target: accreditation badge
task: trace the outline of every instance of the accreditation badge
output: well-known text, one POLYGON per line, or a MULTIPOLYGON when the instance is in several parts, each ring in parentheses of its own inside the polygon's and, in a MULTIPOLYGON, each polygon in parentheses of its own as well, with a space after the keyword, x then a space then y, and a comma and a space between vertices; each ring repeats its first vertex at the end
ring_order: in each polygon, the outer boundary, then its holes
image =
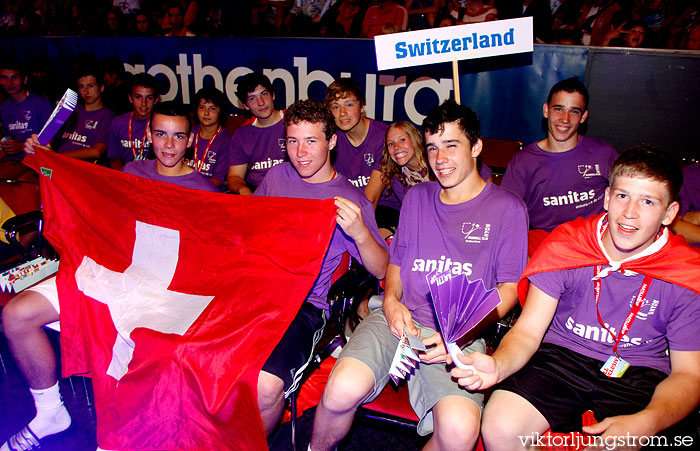
POLYGON ((630 364, 623 359, 618 355, 611 355, 606 362, 601 368, 600 371, 609 377, 614 378, 621 378, 628 368, 629 368, 630 364))

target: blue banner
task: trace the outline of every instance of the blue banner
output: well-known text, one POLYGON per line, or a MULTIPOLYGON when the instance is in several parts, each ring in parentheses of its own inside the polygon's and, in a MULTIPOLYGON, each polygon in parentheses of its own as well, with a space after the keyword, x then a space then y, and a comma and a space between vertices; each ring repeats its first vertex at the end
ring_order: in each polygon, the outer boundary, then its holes
MULTIPOLYGON (((56 71, 54 75, 63 88, 74 85, 70 69, 74 57, 82 52, 92 53, 101 59, 110 56, 117 56, 131 73, 148 72, 159 80, 163 100, 179 100, 188 104, 198 89, 204 86, 214 85, 225 93, 231 103, 230 113, 243 111, 235 95, 238 78, 251 71, 262 71, 274 81, 276 107, 283 108, 300 98, 323 98, 326 88, 336 77, 351 76, 365 88, 367 116, 387 122, 409 120, 420 125, 426 113, 445 99, 453 97, 453 82, 450 62, 378 72, 373 41, 360 39, 246 38, 18 38, 1 40, 0 49, 24 60, 37 56, 48 58, 56 71)), ((556 81, 575 75, 583 79, 588 52, 585 47, 546 46, 536 46, 533 53, 510 55, 463 61, 459 63, 460 73, 461 103, 471 106, 480 116, 484 136, 518 140, 527 143, 542 138, 545 133, 542 127, 542 107, 549 89, 556 81)))

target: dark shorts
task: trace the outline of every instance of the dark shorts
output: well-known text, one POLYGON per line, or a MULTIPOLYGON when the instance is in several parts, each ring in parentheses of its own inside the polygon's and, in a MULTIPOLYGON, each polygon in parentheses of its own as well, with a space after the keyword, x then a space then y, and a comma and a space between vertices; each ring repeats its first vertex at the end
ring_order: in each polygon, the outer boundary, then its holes
MULTIPOLYGON (((593 411, 595 418, 599 422, 608 417, 635 413, 647 407, 657 385, 668 376, 664 372, 646 367, 630 366, 621 378, 609 378, 599 371, 604 362, 582 355, 560 346, 544 343, 523 368, 499 384, 496 389, 509 391, 519 395, 532 404, 547 420, 553 432, 567 432, 580 431, 582 427, 582 414, 588 410, 593 411)), ((659 435, 671 434, 698 436, 697 427, 692 425, 695 414, 659 435)))
POLYGON ((285 399, 298 388, 303 372, 310 362, 314 348, 322 336, 326 321, 326 312, 312 305, 308 302, 304 302, 296 316, 264 365, 262 370, 278 377, 284 381, 284 393, 285 399))

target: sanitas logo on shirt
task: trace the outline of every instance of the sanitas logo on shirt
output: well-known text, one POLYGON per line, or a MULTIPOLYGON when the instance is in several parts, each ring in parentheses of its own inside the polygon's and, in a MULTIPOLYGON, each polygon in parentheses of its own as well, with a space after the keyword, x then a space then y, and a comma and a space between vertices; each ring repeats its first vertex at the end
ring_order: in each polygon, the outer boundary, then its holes
POLYGON ((468 276, 472 274, 472 263, 466 262, 452 261, 452 259, 443 255, 439 260, 431 259, 424 259, 418 258, 414 259, 411 271, 428 273, 434 270, 438 272, 450 271, 454 275, 459 275, 463 273, 468 276))
POLYGON ((356 187, 361 188, 367 185, 369 181, 370 178, 366 176, 361 175, 356 178, 358 179, 348 179, 351 184, 356 187))
POLYGON ((250 168, 253 170, 262 170, 269 169, 275 166, 284 162, 284 159, 276 159, 268 158, 267 160, 259 161, 253 164, 254 165, 250 168))
MULTIPOLYGON (((578 323, 570 316, 566 321, 565 325, 568 330, 582 338, 602 343, 614 344, 617 333, 615 328, 606 323, 607 329, 603 327, 599 327, 595 325, 589 325, 578 323), (615 335, 615 337, 611 335, 611 333, 615 335)), ((623 347, 642 344, 642 337, 631 337, 626 334, 622 338, 619 346, 623 347)))
MULTIPOLYGON (((120 141, 122 146, 127 148, 131 148, 130 140, 126 139, 126 140, 123 139, 120 141)), ((137 138, 133 140, 133 145, 140 148, 142 144, 142 140, 137 138)), ((145 146, 150 146, 151 143, 149 141, 145 141, 145 146)))
POLYGON ((12 123, 8 124, 8 130, 13 131, 22 131, 28 129, 29 122, 21 122, 17 121, 12 123))
POLYGON ((364 155, 364 161, 365 161, 367 165, 371 167, 375 161, 373 156, 371 153, 367 153, 365 154, 364 155))
POLYGON ((78 143, 85 143, 87 139, 87 137, 76 132, 64 132, 61 139, 68 140, 78 143))
POLYGON ((598 200, 602 199, 602 195, 595 199, 595 190, 592 189, 588 191, 580 192, 568 191, 567 194, 556 196, 549 196, 543 197, 543 206, 560 206, 580 203, 583 205, 577 205, 576 208, 580 208, 598 200))

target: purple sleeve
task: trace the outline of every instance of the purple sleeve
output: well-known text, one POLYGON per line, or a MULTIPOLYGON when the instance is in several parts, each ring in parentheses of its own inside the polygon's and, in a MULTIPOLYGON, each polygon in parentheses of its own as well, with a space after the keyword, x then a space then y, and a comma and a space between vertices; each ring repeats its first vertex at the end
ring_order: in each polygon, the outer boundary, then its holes
POLYGON ((679 293, 673 312, 667 324, 667 331, 666 335, 669 345, 669 349, 679 351, 696 351, 700 350, 700 342, 697 338, 700 334, 700 295, 689 290, 678 288, 683 293, 679 293))
POLYGON ((529 275, 528 280, 546 294, 557 300, 559 300, 565 290, 564 275, 564 271, 553 271, 549 272, 538 273, 530 276, 529 275))
POLYGON ((107 154, 109 158, 121 158, 121 141, 116 125, 118 124, 113 120, 110 126, 109 133, 107 154))
POLYGON ((233 166, 245 164, 248 164, 249 160, 248 157, 245 153, 242 138, 242 130, 240 129, 235 131, 232 137, 231 137, 228 155, 228 166, 233 166))
POLYGON ((528 186, 521 173, 518 168, 518 160, 516 155, 509 163, 507 167, 502 181, 500 185, 518 195, 521 199, 525 199, 528 186))
POLYGON ((494 259, 495 263, 495 277, 496 283, 501 283, 518 282, 527 262, 528 226, 528 216, 526 206, 518 199, 513 199, 518 202, 510 209, 505 211, 501 217, 499 228, 500 232, 500 240, 494 259))

